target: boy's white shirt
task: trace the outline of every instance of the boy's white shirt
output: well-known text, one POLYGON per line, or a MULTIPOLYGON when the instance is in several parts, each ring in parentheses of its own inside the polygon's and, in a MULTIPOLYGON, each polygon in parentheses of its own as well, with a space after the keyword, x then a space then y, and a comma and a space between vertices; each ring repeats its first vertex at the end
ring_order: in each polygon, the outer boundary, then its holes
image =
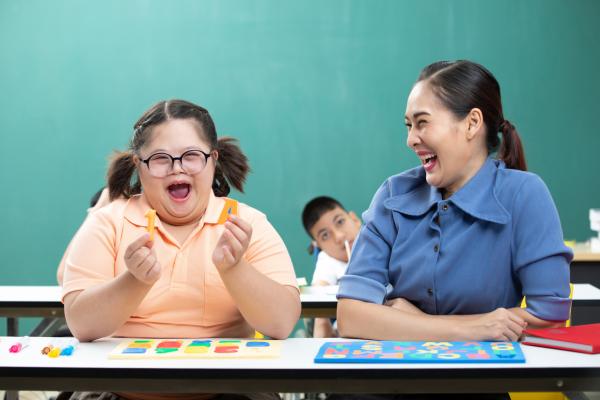
POLYGON ((312 285, 319 281, 324 281, 331 285, 337 285, 340 278, 345 274, 347 267, 347 263, 334 258, 330 256, 324 251, 320 251, 317 260, 312 280, 312 285))

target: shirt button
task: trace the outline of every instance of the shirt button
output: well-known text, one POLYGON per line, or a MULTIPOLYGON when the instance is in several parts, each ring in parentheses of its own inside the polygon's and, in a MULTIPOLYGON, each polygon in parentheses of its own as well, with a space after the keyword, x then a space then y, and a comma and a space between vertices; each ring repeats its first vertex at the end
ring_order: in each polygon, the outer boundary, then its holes
POLYGON ((428 288, 427 291, 428 295, 432 296, 433 294, 433 290, 432 288, 428 288))
POLYGON ((433 248, 434 252, 436 252, 436 254, 439 250, 439 245, 436 244, 433 248))
POLYGON ((443 204, 442 206, 442 210, 445 211, 447 211, 449 207, 448 206, 447 204, 443 204))

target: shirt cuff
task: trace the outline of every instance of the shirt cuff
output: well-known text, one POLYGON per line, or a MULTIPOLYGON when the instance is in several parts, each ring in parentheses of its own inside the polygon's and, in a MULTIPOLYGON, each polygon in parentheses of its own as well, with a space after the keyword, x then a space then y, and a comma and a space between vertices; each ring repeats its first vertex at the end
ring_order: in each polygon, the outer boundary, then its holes
POLYGON ((386 287, 378 282, 361 276, 353 275, 343 275, 340 280, 337 296, 338 299, 343 298, 348 298, 382 305, 386 295, 386 287))
POLYGON ((63 282, 63 286, 61 292, 61 302, 64 303, 64 298, 69 294, 76 291, 80 291, 88 289, 90 287, 98 285, 106 282, 105 280, 93 279, 78 279, 76 280, 67 282, 63 282))
POLYGON ((571 304, 571 299, 552 296, 527 296, 526 301, 527 305, 526 310, 531 314, 540 319, 548 321, 565 321, 570 318, 571 304))

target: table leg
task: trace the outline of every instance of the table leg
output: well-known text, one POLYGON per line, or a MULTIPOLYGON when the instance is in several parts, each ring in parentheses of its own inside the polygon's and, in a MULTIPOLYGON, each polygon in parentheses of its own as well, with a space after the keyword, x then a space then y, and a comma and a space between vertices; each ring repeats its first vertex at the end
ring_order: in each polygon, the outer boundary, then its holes
POLYGON ((7 336, 18 336, 18 318, 14 317, 7 317, 7 336))
MULTIPOLYGON (((14 317, 7 317, 7 336, 18 336, 18 319, 14 317)), ((7 391, 5 395, 5 399, 8 400, 18 400, 19 396, 18 391, 7 391)))

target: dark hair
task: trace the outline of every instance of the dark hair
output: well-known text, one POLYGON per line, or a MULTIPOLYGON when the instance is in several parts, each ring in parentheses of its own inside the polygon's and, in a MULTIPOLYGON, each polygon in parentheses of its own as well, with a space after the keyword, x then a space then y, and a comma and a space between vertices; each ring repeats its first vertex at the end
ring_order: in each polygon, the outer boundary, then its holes
POLYGON ((345 210, 342 204, 338 201, 330 197, 324 196, 319 196, 311 200, 306 204, 302 213, 302 222, 307 233, 312 237, 310 231, 325 212, 332 210, 338 207, 345 210))
POLYGON ((481 65, 467 60, 459 60, 457 61, 440 61, 427 66, 421 71, 417 82, 426 81, 443 104, 455 115, 459 118, 465 118, 473 108, 479 108, 482 112, 486 129, 486 141, 488 152, 492 153, 498 149, 499 145, 498 158, 505 162, 506 166, 512 169, 527 170, 523 145, 514 125, 504 118, 499 84, 491 72, 481 65), (502 141, 498 136, 498 132, 502 132, 502 141))
POLYGON ((111 159, 107 175, 109 194, 111 201, 121 196, 128 198, 135 194, 141 193, 141 186, 134 161, 134 157, 150 138, 153 127, 169 120, 176 119, 191 119, 199 124, 199 134, 211 145, 211 150, 217 150, 219 155, 216 165, 213 181, 212 188, 217 197, 227 196, 230 191, 230 184, 241 193, 247 175, 250 170, 247 158, 238 146, 236 139, 228 137, 217 138, 216 128, 210 115, 206 109, 190 102, 178 99, 158 102, 144 113, 134 125, 134 132, 128 150, 123 152, 116 152, 111 159))

